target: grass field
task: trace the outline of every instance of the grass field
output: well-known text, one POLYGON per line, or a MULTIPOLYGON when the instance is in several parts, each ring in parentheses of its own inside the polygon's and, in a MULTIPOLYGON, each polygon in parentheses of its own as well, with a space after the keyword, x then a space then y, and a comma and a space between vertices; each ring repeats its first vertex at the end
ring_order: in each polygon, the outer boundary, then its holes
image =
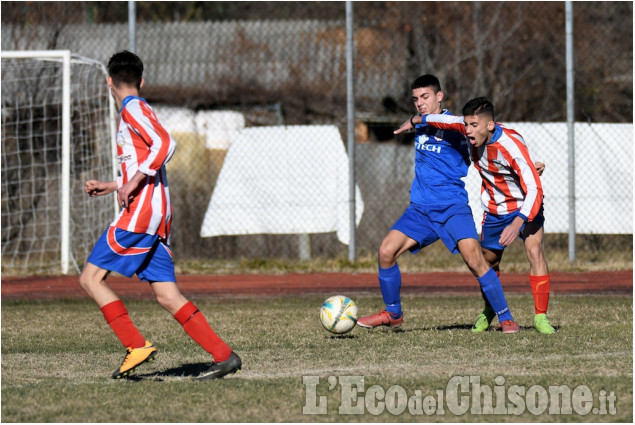
MULTIPOLYGON (((114 381, 108 377, 122 360, 124 352, 91 300, 42 302, 26 301, 2 302, 2 422, 318 422, 429 421, 530 421, 633 422, 632 297, 607 295, 581 296, 552 296, 549 313, 559 333, 551 336, 537 334, 530 328, 533 313, 531 295, 509 295, 508 299, 522 329, 520 334, 506 335, 492 331, 476 336, 469 331, 470 323, 479 311, 480 301, 477 296, 405 296, 406 320, 400 331, 380 329, 369 331, 358 327, 344 337, 331 337, 318 323, 318 309, 324 297, 194 300, 215 328, 243 358, 244 366, 240 373, 219 381, 195 382, 191 379, 210 359, 202 349, 188 338, 178 324, 153 301, 125 301, 134 322, 160 350, 155 362, 141 367, 132 380, 114 381), (518 415, 464 414, 457 416, 448 408, 449 384, 453 376, 479 376, 481 386, 488 386, 494 391, 522 385, 528 394, 550 386, 589 387, 595 407, 600 407, 600 391, 617 396, 614 415, 549 414, 549 409, 536 416, 526 409, 518 415), (446 394, 444 414, 429 416, 408 408, 396 417, 384 406, 376 392, 358 394, 378 403, 360 403, 364 414, 339 414, 339 407, 348 400, 346 378, 358 383, 363 378, 364 392, 399 385, 407 395, 436 396, 438 390, 446 394), (314 408, 323 395, 327 414, 303 414, 303 407, 314 408)), ((381 297, 353 293, 363 315, 380 308, 381 297)))

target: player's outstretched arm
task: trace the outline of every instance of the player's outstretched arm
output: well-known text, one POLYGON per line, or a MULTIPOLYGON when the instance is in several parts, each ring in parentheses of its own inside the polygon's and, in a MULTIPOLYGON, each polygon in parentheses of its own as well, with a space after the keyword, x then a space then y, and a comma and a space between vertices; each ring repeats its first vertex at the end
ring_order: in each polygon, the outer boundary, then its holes
POLYGON ((413 129, 415 124, 419 124, 423 121, 421 121, 421 116, 417 115, 414 115, 413 117, 401 124, 399 128, 393 132, 394 135, 409 131, 413 129))
POLYGON ((85 191, 90 197, 106 195, 113 192, 117 190, 117 185, 116 181, 108 182, 104 182, 96 180, 89 180, 85 182, 84 189, 85 191))

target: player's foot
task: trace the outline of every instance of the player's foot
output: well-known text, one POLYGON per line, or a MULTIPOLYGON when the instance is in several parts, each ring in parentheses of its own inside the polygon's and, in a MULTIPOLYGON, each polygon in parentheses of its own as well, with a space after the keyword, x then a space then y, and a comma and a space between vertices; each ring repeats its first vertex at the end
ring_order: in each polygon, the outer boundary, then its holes
POLYGON ((480 333, 485 331, 489 329, 491 323, 495 316, 495 312, 491 315, 486 314, 489 312, 485 311, 478 316, 471 330, 474 333, 480 333))
POLYGON ((136 370, 138 366, 146 362, 152 362, 157 353, 157 349, 150 341, 145 341, 145 346, 138 348, 127 348, 127 353, 121 365, 112 375, 112 379, 119 379, 127 376, 136 370))
POLYGON ((540 333, 545 334, 552 334, 557 332, 550 324, 545 314, 536 314, 534 317, 534 326, 536 330, 540 333))
POLYGON ((380 326, 398 327, 402 325, 403 319, 403 314, 396 319, 389 311, 383 310, 379 312, 372 315, 366 316, 358 319, 357 322, 358 325, 365 328, 374 328, 380 326))
POLYGON ((194 378, 194 380, 200 381, 204 380, 215 379, 221 378, 229 374, 239 372, 242 366, 242 362, 239 356, 233 352, 232 352, 229 358, 225 361, 216 363, 217 362, 213 362, 209 368, 194 378))
POLYGON ((506 320, 501 322, 501 329, 502 333, 517 333, 521 330, 519 326, 515 321, 511 320, 506 320))

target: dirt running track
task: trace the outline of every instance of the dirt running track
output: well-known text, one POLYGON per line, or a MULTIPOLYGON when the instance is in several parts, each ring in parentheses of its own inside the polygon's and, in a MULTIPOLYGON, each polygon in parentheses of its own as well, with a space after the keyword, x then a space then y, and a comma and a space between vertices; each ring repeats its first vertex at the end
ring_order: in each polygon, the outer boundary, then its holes
MULTIPOLYGON (((315 274, 260 275, 250 274, 213 276, 191 275, 179 275, 177 280, 182 292, 189 297, 267 297, 316 294, 333 295, 338 293, 347 294, 368 294, 380 296, 376 273, 349 274, 345 273, 322 273, 315 274)), ((562 294, 575 294, 608 293, 633 296, 633 271, 618 271, 618 272, 552 273, 551 291, 553 295, 562 294)), ((35 277, 23 278, 1 277, 1 296, 3 300, 32 299, 66 299, 87 297, 78 286, 78 276, 62 277, 35 277)), ((468 273, 437 272, 433 273, 404 273, 402 280, 402 294, 479 294, 476 280, 468 273)), ((150 286, 134 278, 130 279, 118 276, 110 276, 107 281, 113 290, 124 298, 146 299, 153 298, 150 286)), ((506 293, 530 293, 530 288, 526 274, 502 274, 502 282, 506 293)))

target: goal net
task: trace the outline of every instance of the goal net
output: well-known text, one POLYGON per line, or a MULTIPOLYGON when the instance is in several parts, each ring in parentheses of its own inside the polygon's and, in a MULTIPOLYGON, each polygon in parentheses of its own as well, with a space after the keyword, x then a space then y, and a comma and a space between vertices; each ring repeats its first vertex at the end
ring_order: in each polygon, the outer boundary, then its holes
POLYGON ((10 52, 2 51, 1 56, 2 119, 1 146, 1 201, 2 275, 57 274, 80 270, 94 243, 113 218, 116 211, 114 196, 90 198, 82 191, 85 180, 93 178, 105 181, 112 181, 115 175, 114 152, 115 108, 106 83, 107 74, 104 66, 97 61, 72 55, 67 51, 31 51, 10 52))

